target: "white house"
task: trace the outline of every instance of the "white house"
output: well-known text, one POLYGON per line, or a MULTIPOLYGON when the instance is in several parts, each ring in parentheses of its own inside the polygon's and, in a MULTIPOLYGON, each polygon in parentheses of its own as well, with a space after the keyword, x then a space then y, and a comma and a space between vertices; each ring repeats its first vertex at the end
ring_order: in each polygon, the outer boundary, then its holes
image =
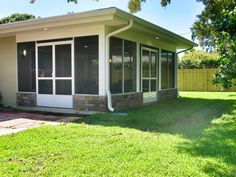
POLYGON ((141 105, 148 102, 153 102, 169 98, 173 98, 177 97, 177 66, 176 53, 177 49, 188 49, 198 45, 174 33, 116 8, 103 9, 85 12, 18 22, 0 25, 0 90, 3 97, 2 101, 5 105, 14 106, 50 107, 69 108, 77 110, 108 111, 106 110, 122 109, 141 105))

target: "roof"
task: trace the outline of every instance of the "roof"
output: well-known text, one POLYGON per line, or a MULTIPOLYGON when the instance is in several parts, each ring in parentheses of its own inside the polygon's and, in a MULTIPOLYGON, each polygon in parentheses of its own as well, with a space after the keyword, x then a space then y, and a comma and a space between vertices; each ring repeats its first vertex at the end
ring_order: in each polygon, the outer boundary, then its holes
POLYGON ((197 44, 185 38, 170 31, 159 26, 142 19, 131 14, 114 7, 102 9, 95 10, 82 12, 50 17, 33 19, 24 21, 9 23, 0 25, 0 37, 2 37, 14 35, 19 32, 30 30, 34 30, 53 27, 57 27, 70 25, 90 23, 102 23, 113 26, 126 25, 131 18, 135 23, 136 27, 142 28, 149 32, 154 34, 162 38, 167 38, 177 42, 179 48, 188 48, 197 46, 197 44))

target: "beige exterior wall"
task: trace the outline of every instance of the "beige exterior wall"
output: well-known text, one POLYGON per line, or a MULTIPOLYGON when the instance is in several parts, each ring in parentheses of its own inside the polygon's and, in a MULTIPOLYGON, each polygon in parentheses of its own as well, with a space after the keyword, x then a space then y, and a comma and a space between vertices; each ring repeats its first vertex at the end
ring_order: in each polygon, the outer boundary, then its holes
POLYGON ((16 34, 16 41, 19 42, 35 41, 44 40, 48 40, 64 38, 73 37, 85 36, 94 35, 99 35, 104 33, 104 25, 96 25, 92 24, 94 25, 77 25, 60 27, 52 28, 47 28, 46 31, 43 27, 39 30, 29 31, 21 32, 16 34))
MULTIPOLYGON (((157 33, 155 37, 154 35, 149 35, 148 33, 144 31, 143 33, 139 31, 131 29, 123 32, 116 35, 114 36, 117 37, 129 40, 136 42, 137 42, 141 45, 146 45, 152 47, 158 48, 160 49, 164 49, 169 51, 176 52, 176 45, 172 44, 170 43, 172 42, 165 41, 162 39, 155 39, 158 35, 157 33)), ((115 28, 107 27, 106 28, 106 33, 108 33, 115 30, 115 28)))
POLYGON ((7 37, 3 38, 0 38, 0 90, 2 93, 3 99, 2 101, 5 106, 15 106, 16 104, 16 87, 17 89, 16 81, 17 83, 16 74, 17 67, 16 62, 16 38, 14 37, 7 37))

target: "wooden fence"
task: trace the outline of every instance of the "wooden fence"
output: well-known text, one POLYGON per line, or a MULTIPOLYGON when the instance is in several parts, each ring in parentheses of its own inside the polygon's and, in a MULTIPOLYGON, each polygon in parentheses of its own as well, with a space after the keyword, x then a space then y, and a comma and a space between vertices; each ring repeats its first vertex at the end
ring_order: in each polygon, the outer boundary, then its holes
MULTIPOLYGON (((216 92, 221 91, 221 87, 219 86, 213 85, 212 82, 216 69, 179 69, 178 72, 178 86, 180 91, 207 91, 216 92)), ((236 86, 234 86, 228 91, 235 92, 236 92, 236 86)))

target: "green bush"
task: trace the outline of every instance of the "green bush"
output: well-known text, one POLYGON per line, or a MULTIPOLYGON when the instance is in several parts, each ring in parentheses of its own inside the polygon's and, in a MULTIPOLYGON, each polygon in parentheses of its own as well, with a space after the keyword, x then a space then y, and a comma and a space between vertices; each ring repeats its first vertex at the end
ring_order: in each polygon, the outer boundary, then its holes
POLYGON ((218 60, 213 59, 205 60, 194 60, 185 59, 181 60, 178 64, 178 68, 181 69, 195 69, 212 68, 218 68, 220 65, 220 61, 218 60))

